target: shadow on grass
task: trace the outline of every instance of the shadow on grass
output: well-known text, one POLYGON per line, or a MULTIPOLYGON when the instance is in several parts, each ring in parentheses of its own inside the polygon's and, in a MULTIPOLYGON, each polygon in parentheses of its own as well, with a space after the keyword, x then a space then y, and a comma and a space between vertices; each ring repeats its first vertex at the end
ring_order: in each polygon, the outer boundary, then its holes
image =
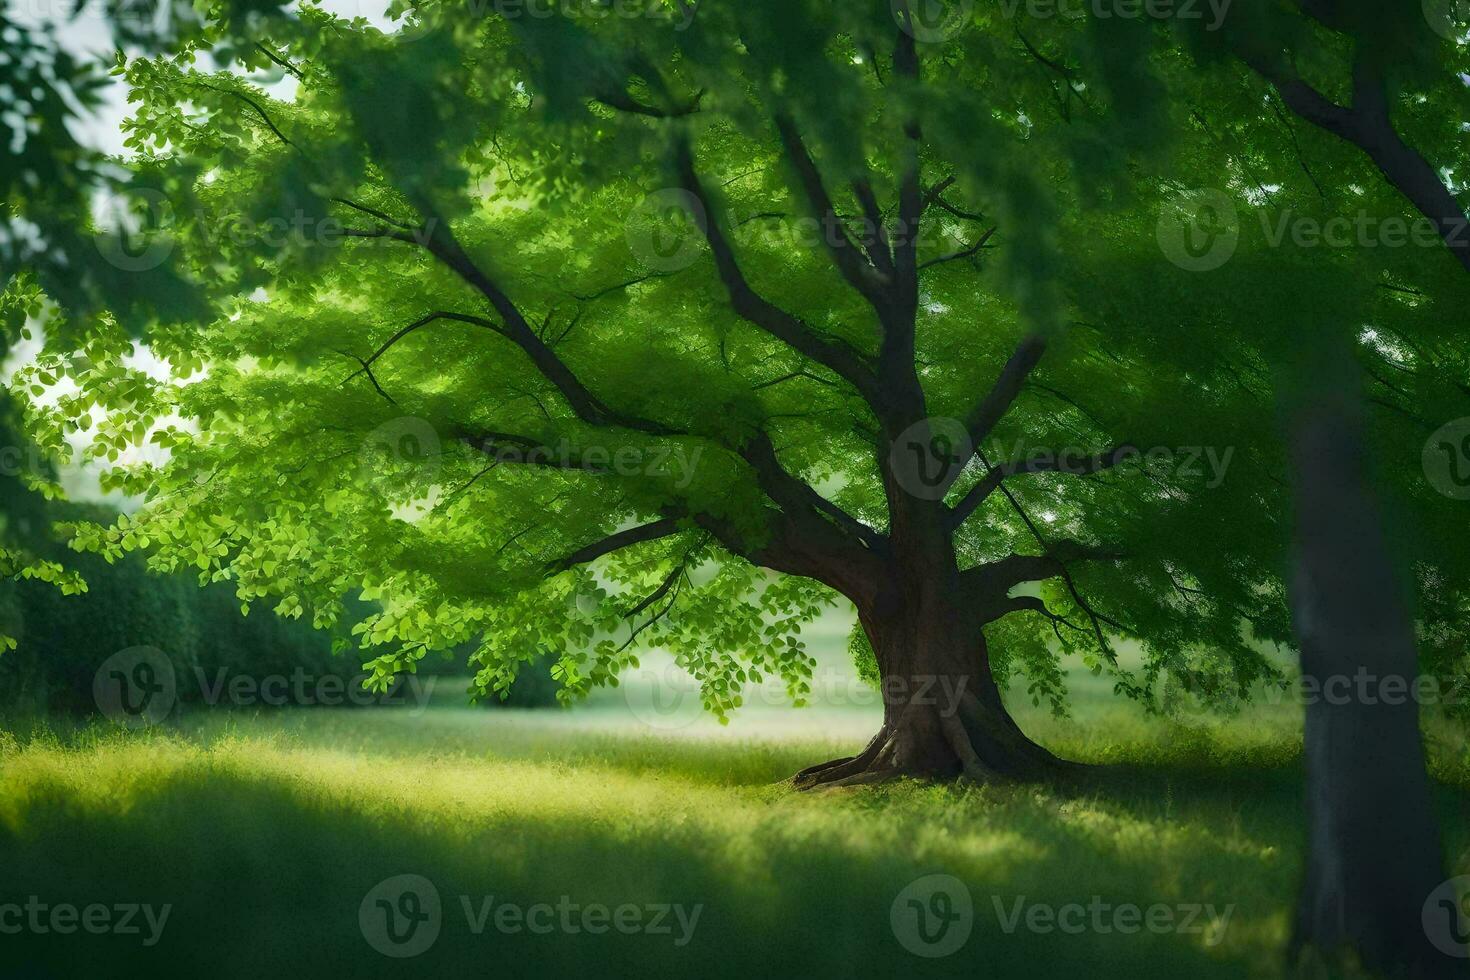
POLYGON ((584 810, 573 782, 597 781, 597 773, 566 775, 507 768, 480 773, 437 772, 416 798, 413 773, 389 773, 381 796, 368 772, 313 774, 310 753, 276 758, 272 746, 235 745, 223 761, 203 752, 156 766, 169 743, 159 741, 79 773, 33 765, 4 788, 0 843, 6 869, 0 903, 36 895, 49 904, 169 903, 173 908, 158 945, 145 949, 138 937, 23 933, 0 937, 6 963, 45 975, 398 975, 472 971, 506 976, 803 974, 808 975, 1240 975, 1267 964, 1291 871, 1271 839, 1133 812, 1140 786, 1123 802, 1014 789, 901 786, 879 793, 818 797, 652 785, 626 779, 588 794, 584 810), (536 903, 671 904, 702 908, 687 945, 671 915, 672 935, 498 932, 473 933, 459 896, 527 907, 536 903), (1007 933, 1002 921, 1018 906, 1089 903, 1095 894, 1110 906, 1209 903, 1236 906, 1222 934, 1030 931, 1024 921, 1007 933), (974 932, 961 950, 943 959, 917 959, 900 945, 890 924, 890 906, 906 884, 931 872, 963 879, 974 899, 974 932), (378 881, 407 872, 432 880, 443 902, 442 932, 432 947, 413 960, 390 960, 369 947, 359 926, 359 905, 378 881), (250 755, 273 758, 253 770, 250 755))
MULTIPOLYGON (((433 736, 384 748, 370 726, 361 731, 273 738, 77 735, 0 746, 0 902, 171 904, 172 909, 158 945, 144 948, 140 936, 0 934, 0 973, 40 976, 483 975, 511 976, 1108 976, 1147 977, 1277 976, 1301 864, 1301 765, 1290 751, 1269 750, 1228 761, 1202 741, 1097 768, 1059 786, 901 785, 803 795, 769 783, 814 750, 811 744, 769 746, 770 755, 740 763, 749 745, 614 739, 604 744, 549 736, 482 753, 441 751, 433 736), (669 933, 591 934, 577 914, 548 934, 473 928, 461 897, 477 912, 492 895, 494 905, 679 905, 699 912, 686 944, 676 915, 662 917, 669 933), (366 942, 358 915, 365 896, 383 880, 404 873, 429 878, 442 900, 441 932, 431 947, 411 960, 384 957, 366 942), (912 881, 937 872, 961 879, 973 901, 973 932, 957 953, 938 959, 917 958, 902 946, 889 917, 895 899, 912 881), (1170 929, 1128 928, 1116 914, 1124 906, 1169 909, 1170 929), (1027 912, 1081 907, 1065 928, 1027 912)), ((1439 787, 1450 854, 1465 855, 1465 791, 1439 787)))

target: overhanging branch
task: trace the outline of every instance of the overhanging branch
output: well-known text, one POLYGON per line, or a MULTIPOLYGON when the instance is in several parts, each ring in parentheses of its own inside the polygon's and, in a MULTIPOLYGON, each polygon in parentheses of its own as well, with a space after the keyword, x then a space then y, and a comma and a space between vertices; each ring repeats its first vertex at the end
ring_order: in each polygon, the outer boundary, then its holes
POLYGON ((617 532, 574 551, 562 558, 548 564, 548 571, 555 574, 595 560, 625 548, 674 535, 682 529, 680 519, 670 517, 617 532))

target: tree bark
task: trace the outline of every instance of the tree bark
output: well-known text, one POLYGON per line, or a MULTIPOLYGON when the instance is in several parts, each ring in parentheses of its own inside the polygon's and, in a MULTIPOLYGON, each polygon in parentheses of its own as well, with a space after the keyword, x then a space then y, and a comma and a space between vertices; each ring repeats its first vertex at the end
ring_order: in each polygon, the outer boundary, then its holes
POLYGON ((1293 953, 1312 947, 1334 957, 1348 950, 1373 971, 1420 977, 1463 975, 1463 966, 1432 945, 1420 917, 1424 903, 1444 877, 1439 837, 1432 809, 1414 689, 1418 671, 1413 625, 1369 481, 1356 377, 1349 356, 1339 350, 1336 361, 1316 366, 1315 379, 1291 415, 1291 451, 1295 469, 1297 551, 1293 603, 1306 689, 1305 744, 1309 835, 1306 877, 1298 908, 1293 953))
POLYGON ((885 718, 879 731, 861 753, 808 768, 793 777, 797 788, 874 783, 902 776, 936 779, 970 778, 977 781, 1045 779, 1071 767, 1025 735, 1006 710, 993 677, 983 635, 952 595, 941 601, 881 612, 860 609, 860 620, 873 647, 879 667, 885 718))

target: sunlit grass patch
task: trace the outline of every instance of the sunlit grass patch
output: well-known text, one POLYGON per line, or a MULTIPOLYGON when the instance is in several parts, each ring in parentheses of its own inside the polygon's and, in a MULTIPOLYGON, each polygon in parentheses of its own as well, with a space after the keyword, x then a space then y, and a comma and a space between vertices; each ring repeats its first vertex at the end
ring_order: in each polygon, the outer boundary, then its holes
MULTIPOLYGON (((59 901, 169 901, 175 909, 163 942, 149 950, 115 937, 22 936, 5 944, 51 969, 153 970, 167 954, 170 973, 258 976, 262 970, 392 975, 405 964, 384 958, 364 942, 357 911, 369 889, 395 874, 419 874, 433 882, 445 902, 443 935, 412 966, 415 970, 496 972, 528 976, 592 973, 747 975, 774 968, 816 975, 984 974, 989 975, 1274 975, 1287 934, 1303 846, 1298 733, 1289 726, 1229 720, 1193 725, 1085 710, 1066 724, 1028 716, 1024 722, 1061 751, 1108 764, 1062 786, 900 784, 873 789, 796 794, 780 781, 801 766, 857 747, 861 726, 844 716, 775 738, 756 731, 659 733, 590 716, 434 709, 422 717, 369 709, 188 716, 175 728, 125 734, 92 727, 18 728, 0 740, 0 897, 38 893, 59 901), (501 902, 676 903, 703 909, 687 946, 656 936, 533 935, 470 931, 460 898, 501 902), (896 941, 890 907, 907 884, 935 872, 959 877, 973 898, 974 931, 961 952, 941 960, 917 960, 896 941), (1217 933, 1034 932, 1010 920, 1016 909, 1100 905, 1207 906, 1228 914, 1217 933)), ((1465 830, 1450 818, 1466 795, 1448 786, 1439 792, 1451 855, 1466 856, 1465 830)))

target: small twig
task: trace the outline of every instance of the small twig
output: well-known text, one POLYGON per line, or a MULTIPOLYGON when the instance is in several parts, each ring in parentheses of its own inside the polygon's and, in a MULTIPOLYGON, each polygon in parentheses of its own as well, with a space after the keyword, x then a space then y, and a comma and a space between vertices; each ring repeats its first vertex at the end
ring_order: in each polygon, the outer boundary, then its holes
POLYGON ((301 81, 305 81, 304 75, 297 67, 262 43, 257 41, 253 45, 267 56, 270 60, 301 81))
POLYGON ((339 383, 343 386, 358 374, 366 374, 374 389, 391 404, 397 406, 397 402, 380 385, 371 369, 370 363, 357 355, 342 349, 337 349, 338 353, 358 362, 361 366, 360 370, 339 383))

